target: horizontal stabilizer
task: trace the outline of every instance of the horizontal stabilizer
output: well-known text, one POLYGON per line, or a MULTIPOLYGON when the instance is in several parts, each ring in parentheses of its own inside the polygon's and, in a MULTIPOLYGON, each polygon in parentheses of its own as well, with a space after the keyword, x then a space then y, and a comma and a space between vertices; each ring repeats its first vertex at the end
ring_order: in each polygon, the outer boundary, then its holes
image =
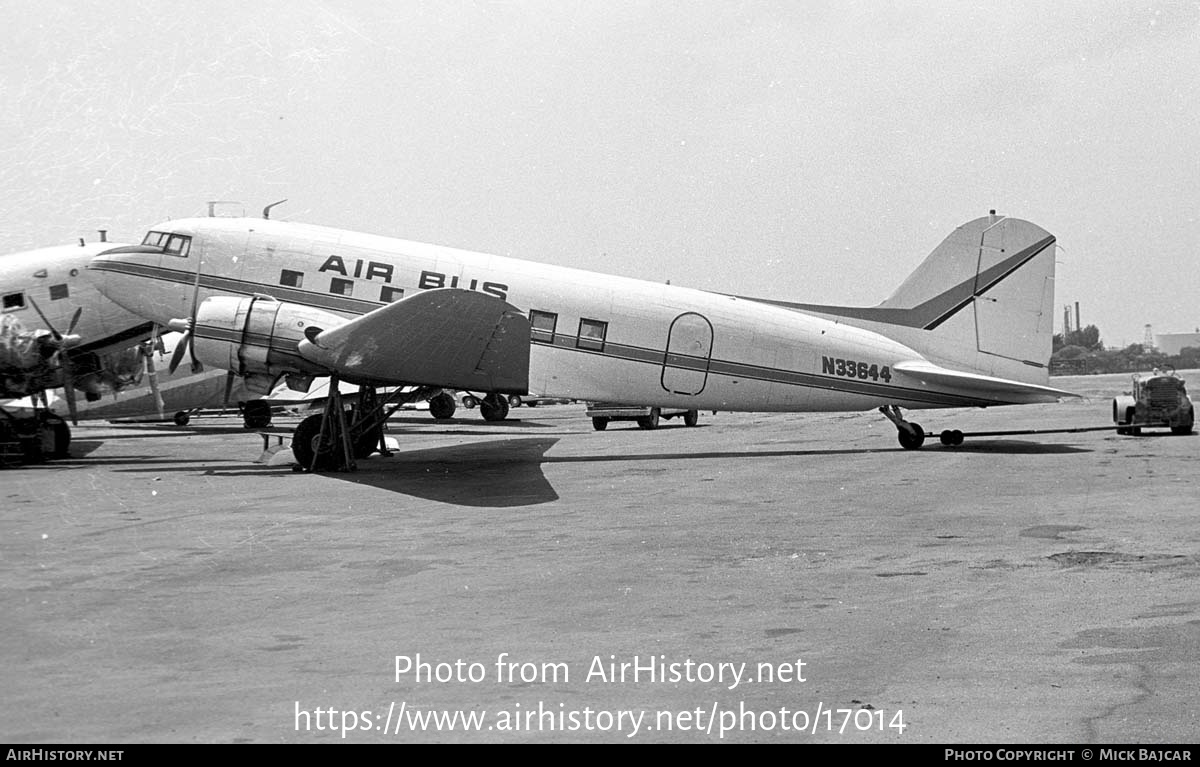
POLYGON ((976 394, 1012 404, 1056 401, 1061 398, 1082 396, 1075 393, 1050 387, 979 374, 950 370, 924 360, 898 362, 891 369, 924 384, 942 387, 952 387, 960 392, 976 394))
POLYGON ((423 385, 483 392, 527 394, 530 345, 530 325, 517 308, 494 296, 464 289, 448 288, 420 292, 380 308, 337 327, 311 334, 297 345, 300 355, 351 381, 379 385, 423 385))

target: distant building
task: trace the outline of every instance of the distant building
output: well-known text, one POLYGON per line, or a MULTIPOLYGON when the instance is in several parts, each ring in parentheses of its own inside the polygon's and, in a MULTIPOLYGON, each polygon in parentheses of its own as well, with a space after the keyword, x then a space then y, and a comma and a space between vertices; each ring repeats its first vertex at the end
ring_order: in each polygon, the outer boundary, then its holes
POLYGON ((1165 355, 1178 355, 1183 348, 1190 347, 1200 348, 1200 331, 1197 332, 1189 333, 1155 334, 1154 338, 1157 349, 1165 355))

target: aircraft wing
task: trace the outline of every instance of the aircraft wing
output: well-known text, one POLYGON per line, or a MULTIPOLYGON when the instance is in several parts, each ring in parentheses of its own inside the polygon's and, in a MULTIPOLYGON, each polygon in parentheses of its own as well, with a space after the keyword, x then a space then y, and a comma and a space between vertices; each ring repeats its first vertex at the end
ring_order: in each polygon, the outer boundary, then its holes
POLYGON ((464 289, 446 288, 420 292, 375 310, 336 327, 311 334, 297 346, 300 355, 351 381, 379 385, 424 385, 475 391, 525 394, 529 388, 530 322, 516 307, 494 296, 464 289))
POLYGON ((944 368, 926 360, 903 361, 892 366, 893 372, 899 372, 922 383, 952 387, 962 392, 993 397, 1013 403, 1026 403, 1052 401, 1066 397, 1080 397, 1081 395, 1061 389, 944 368))

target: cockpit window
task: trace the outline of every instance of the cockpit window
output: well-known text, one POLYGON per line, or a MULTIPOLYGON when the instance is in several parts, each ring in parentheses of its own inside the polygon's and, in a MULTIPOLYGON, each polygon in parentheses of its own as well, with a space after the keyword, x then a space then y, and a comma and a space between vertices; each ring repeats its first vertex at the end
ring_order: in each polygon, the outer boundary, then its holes
POLYGON ((189 253, 191 240, 190 236, 165 232, 149 231, 143 240, 142 245, 160 248, 163 253, 181 257, 187 257, 189 253))
POLYGON ((25 308, 25 301, 24 294, 20 292, 5 294, 2 301, 2 308, 5 312, 18 310, 25 308))
POLYGON ((189 254, 191 237, 182 235, 172 234, 164 247, 164 253, 185 257, 189 254))

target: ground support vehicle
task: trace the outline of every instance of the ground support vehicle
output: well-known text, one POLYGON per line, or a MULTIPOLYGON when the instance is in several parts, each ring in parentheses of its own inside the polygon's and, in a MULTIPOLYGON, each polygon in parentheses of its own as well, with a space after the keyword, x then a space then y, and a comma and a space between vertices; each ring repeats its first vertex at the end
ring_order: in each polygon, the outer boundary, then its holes
POLYGON ((687 427, 694 427, 698 422, 698 411, 694 409, 671 409, 643 406, 632 406, 613 403, 589 403, 586 414, 591 417, 594 429, 598 431, 604 431, 611 421, 636 421, 639 428, 646 429, 656 429, 661 419, 670 419, 682 416, 687 427))
POLYGON ((1187 393, 1184 382, 1171 367, 1134 375, 1132 390, 1113 399, 1113 420, 1117 425, 1119 434, 1137 435, 1141 433, 1142 428, 1167 427, 1175 434, 1191 434, 1194 426, 1194 406, 1187 393))

